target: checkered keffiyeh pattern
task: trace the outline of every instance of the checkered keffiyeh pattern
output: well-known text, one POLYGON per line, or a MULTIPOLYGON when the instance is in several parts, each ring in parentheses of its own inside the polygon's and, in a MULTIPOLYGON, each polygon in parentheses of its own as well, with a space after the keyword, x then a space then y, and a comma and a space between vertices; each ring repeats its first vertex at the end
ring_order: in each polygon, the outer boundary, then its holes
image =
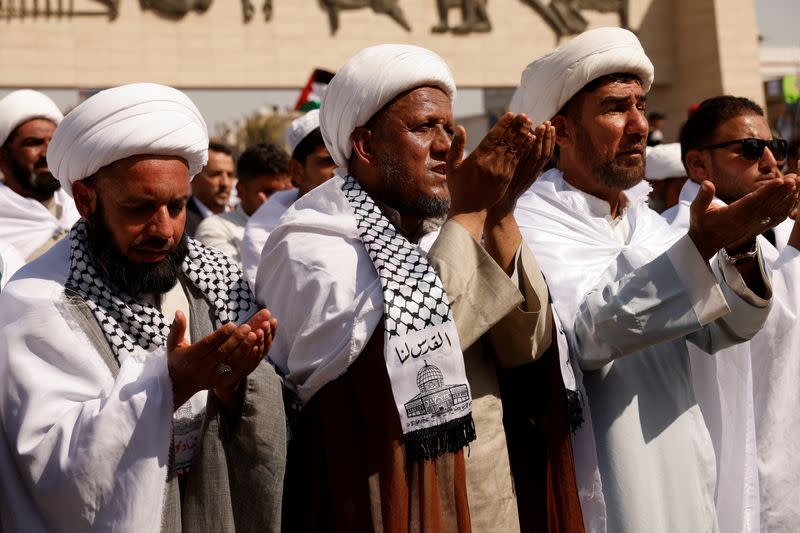
POLYGON ((369 196, 352 177, 348 177, 343 187, 345 195, 354 211, 358 228, 363 242, 379 274, 384 292, 385 308, 385 331, 390 337, 404 335, 410 331, 418 331, 430 326, 436 326, 452 319, 449 303, 440 279, 419 249, 402 236, 377 207, 369 196))
POLYGON ((423 251, 400 234, 367 193, 353 177, 349 176, 343 180, 341 189, 353 212, 360 238, 376 270, 382 286, 384 299, 384 357, 403 432, 407 456, 413 460, 429 459, 460 450, 476 438, 471 411, 472 401, 456 326, 441 279, 428 261, 423 251))
MULTIPOLYGON (((77 294, 88 306, 97 320, 118 361, 138 347, 149 351, 161 346, 166 342, 171 323, 157 308, 114 287, 97 272, 88 247, 86 220, 79 220, 71 230, 70 273, 65 287, 77 294)), ((183 273, 206 297, 214 312, 218 327, 228 322, 238 323, 257 311, 256 302, 238 266, 221 252, 205 246, 188 237, 188 253, 181 267, 183 273)))

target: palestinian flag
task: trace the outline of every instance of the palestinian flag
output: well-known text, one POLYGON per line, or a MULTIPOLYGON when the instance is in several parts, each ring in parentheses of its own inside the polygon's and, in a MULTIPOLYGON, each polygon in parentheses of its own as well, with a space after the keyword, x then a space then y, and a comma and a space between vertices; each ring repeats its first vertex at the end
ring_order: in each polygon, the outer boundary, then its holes
POLYGON ((315 69, 312 73, 307 83, 302 91, 296 104, 293 110, 306 112, 313 109, 319 109, 324 92, 334 75, 334 73, 320 69, 315 69))

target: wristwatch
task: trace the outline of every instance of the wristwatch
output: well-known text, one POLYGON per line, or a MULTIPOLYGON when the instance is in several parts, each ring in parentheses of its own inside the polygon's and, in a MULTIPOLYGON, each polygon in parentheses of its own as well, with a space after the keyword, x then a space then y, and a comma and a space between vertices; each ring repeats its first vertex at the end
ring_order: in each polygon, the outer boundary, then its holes
POLYGON ((722 257, 728 264, 737 265, 743 263, 753 258, 755 258, 758 252, 758 246, 756 240, 754 240, 750 248, 740 252, 730 253, 723 247, 720 251, 722 257))

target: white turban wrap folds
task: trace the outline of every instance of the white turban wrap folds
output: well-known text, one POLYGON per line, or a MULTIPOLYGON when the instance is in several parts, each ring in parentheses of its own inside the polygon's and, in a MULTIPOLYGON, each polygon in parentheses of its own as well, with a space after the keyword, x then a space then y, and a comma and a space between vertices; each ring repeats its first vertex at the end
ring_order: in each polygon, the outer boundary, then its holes
POLYGON ((616 73, 627 73, 636 75, 641 79, 644 92, 649 91, 654 77, 654 68, 636 36, 630 31, 620 28, 607 27, 595 29, 582 33, 566 44, 528 65, 522 73, 520 85, 512 98, 509 109, 515 113, 525 113, 537 125, 552 118, 571 98, 590 82, 605 75, 616 73))
POLYGON ((11 92, 7 96, 0 100, 0 145, 3 145, 15 128, 28 121, 37 118, 49 119, 58 125, 63 118, 63 114, 56 104, 46 95, 34 90, 25 89, 11 92))
POLYGON ((682 162, 681 155, 681 148, 679 143, 668 143, 646 148, 646 179, 650 181, 659 181, 671 178, 686 177, 687 173, 682 162))
POLYGON ((99 92, 81 104, 68 114, 58 127, 48 148, 47 158, 49 169, 61 183, 64 190, 71 194, 72 183, 93 175, 101 168, 116 161, 135 155, 155 155, 180 157, 186 160, 191 178, 207 164, 208 138, 207 126, 197 107, 184 93, 173 88, 157 84, 139 83, 116 87, 99 92))
POLYGON ((320 127, 319 113, 319 109, 314 109, 297 118, 292 122, 287 130, 286 135, 287 144, 289 148, 289 153, 293 156, 296 148, 307 136, 315 130, 320 127))
POLYGON ((321 130, 326 146, 339 169, 347 169, 352 147, 351 135, 355 128, 363 125, 386 104, 401 93, 421 86, 434 86, 442 89, 453 103, 456 92, 455 82, 449 68, 440 56, 427 49, 411 45, 384 44, 363 49, 346 62, 329 84, 322 101, 320 114, 321 130))

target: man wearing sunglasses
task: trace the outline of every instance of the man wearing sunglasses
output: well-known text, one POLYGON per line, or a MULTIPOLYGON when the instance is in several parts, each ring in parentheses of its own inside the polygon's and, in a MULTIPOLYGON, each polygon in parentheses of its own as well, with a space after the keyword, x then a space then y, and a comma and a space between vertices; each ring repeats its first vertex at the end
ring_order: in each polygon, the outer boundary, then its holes
MULTIPOLYGON (((741 524, 760 524, 761 531, 795 531, 800 525, 800 502, 788 494, 787 487, 796 487, 800 481, 800 457, 789 443, 800 437, 800 387, 800 363, 796 355, 800 346, 800 332, 795 324, 799 309, 797 292, 800 288, 800 230, 790 218, 775 226, 776 221, 765 218, 763 235, 734 249, 724 249, 721 255, 739 268, 758 265, 753 259, 759 248, 764 261, 772 269, 773 306, 764 327, 751 341, 733 346, 710 355, 690 344, 689 348, 695 392, 713 440, 717 462, 717 486, 716 503, 721 531, 743 530, 741 524)), ((762 109, 752 101, 742 97, 721 96, 706 100, 687 121, 681 132, 682 159, 690 178, 683 187, 678 205, 663 214, 676 229, 687 229, 690 223, 690 205, 705 179, 715 186, 715 204, 731 204, 783 175, 780 168, 787 155, 787 141, 773 138, 762 109)))

